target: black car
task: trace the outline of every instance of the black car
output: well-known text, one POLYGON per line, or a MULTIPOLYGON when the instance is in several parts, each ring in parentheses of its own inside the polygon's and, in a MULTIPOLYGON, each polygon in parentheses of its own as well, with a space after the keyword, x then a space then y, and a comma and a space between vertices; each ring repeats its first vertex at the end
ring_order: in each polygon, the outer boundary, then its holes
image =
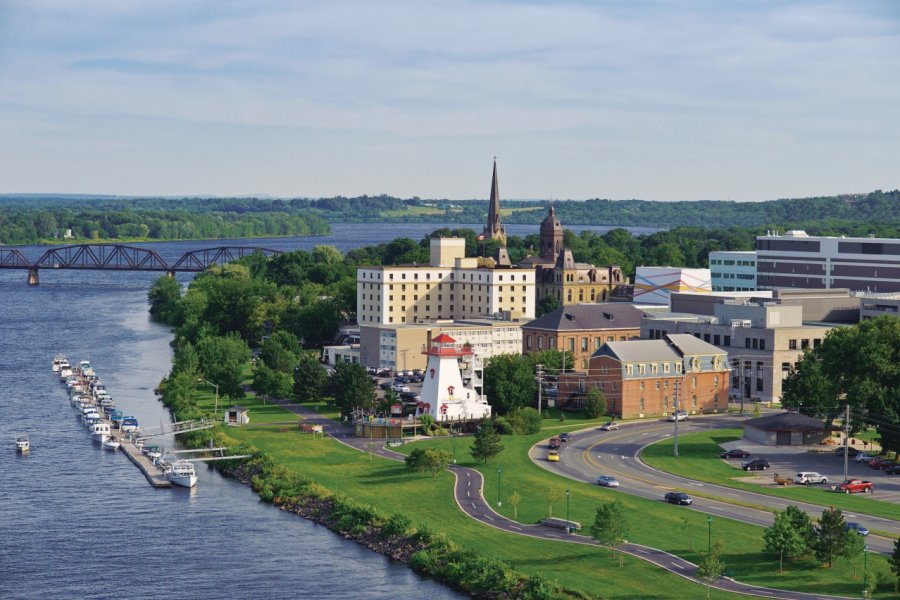
POLYGON ((572 434, 567 432, 559 433, 559 437, 562 442, 568 442, 572 440, 572 434))
POLYGON ((762 458, 757 458, 744 462, 741 467, 744 471, 766 470, 770 467, 769 460, 762 458))
POLYGON ((692 498, 688 494, 681 492, 667 492, 664 498, 666 502, 678 505, 692 505, 692 498))
POLYGON ((720 453, 719 457, 725 459, 742 458, 749 458, 751 455, 751 453, 745 450, 739 449, 733 449, 720 453))
MULTIPOLYGON (((853 457, 857 456, 860 452, 859 450, 853 447, 847 447, 847 454, 849 457, 853 457)), ((845 451, 844 447, 839 447, 834 452, 836 456, 843 457, 845 451)))
POLYGON ((885 474, 892 475, 900 475, 900 464, 893 464, 884 468, 885 474))

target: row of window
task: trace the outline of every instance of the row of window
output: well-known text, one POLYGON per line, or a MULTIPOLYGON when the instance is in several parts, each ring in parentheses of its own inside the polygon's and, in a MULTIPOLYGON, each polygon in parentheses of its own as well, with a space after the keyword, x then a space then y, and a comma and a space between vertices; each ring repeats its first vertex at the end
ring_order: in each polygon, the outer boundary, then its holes
POLYGON ((709 261, 711 265, 739 266, 756 267, 756 260, 746 260, 724 259, 713 259, 709 261))
MULTIPOLYGON (((615 341, 615 336, 609 335, 604 338, 597 336, 591 338, 584 336, 580 338, 580 348, 581 352, 588 352, 592 344, 592 351, 598 350, 604 342, 611 342, 615 341)), ((544 349, 544 335, 536 335, 528 334, 525 336, 526 344, 526 350, 530 351, 534 349, 533 342, 533 338, 536 338, 536 349, 540 350, 544 349)), ((576 337, 570 337, 568 338, 563 338, 568 351, 574 353, 576 346, 576 337)), ((557 337, 553 336, 547 336, 548 342, 548 348, 556 348, 557 341, 557 337)), ((619 336, 619 341, 627 341, 627 336, 619 336)))

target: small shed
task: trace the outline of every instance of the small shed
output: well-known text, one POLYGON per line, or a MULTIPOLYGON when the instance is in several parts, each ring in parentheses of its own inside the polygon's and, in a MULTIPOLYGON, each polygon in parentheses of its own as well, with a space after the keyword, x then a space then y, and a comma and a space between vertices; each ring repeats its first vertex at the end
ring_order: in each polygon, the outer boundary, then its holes
POLYGON ((784 412, 743 421, 744 437, 749 440, 760 444, 773 446, 800 445, 809 445, 821 442, 828 432, 823 421, 795 412, 784 412))
POLYGON ((249 409, 239 406, 234 406, 225 411, 225 423, 229 425, 236 426, 247 424, 250 422, 249 409))

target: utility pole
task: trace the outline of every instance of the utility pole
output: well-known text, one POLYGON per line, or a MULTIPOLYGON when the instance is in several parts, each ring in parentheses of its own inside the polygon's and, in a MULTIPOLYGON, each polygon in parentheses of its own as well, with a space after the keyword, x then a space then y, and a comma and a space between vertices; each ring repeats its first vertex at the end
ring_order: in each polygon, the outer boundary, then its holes
POLYGON ((542 408, 542 397, 543 375, 543 364, 536 364, 537 373, 538 393, 538 411, 543 417, 542 408))
POLYGON ((848 403, 845 409, 844 432, 845 436, 844 445, 844 461, 843 480, 848 481, 848 464, 849 444, 850 422, 850 408, 848 403))
POLYGON ((743 354, 739 358, 738 368, 739 370, 739 386, 741 396, 740 397, 740 414, 743 415, 744 411, 744 395, 743 368, 743 354))
POLYGON ((678 412, 679 408, 678 397, 679 381, 674 381, 674 402, 673 400, 675 421, 674 422, 674 456, 679 457, 678 444, 678 430, 679 414, 678 412))

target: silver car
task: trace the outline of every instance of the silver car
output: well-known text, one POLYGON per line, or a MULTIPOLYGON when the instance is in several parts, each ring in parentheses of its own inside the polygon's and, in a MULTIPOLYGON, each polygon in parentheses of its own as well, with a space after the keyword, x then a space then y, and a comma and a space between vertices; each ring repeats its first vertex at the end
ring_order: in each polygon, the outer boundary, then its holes
POLYGON ((619 426, 617 422, 613 421, 609 421, 601 426, 599 429, 603 431, 607 431, 618 430, 619 426))
POLYGON ((603 475, 599 475, 597 478, 597 483, 602 486, 607 487, 619 487, 619 483, 618 480, 611 476, 603 475))

